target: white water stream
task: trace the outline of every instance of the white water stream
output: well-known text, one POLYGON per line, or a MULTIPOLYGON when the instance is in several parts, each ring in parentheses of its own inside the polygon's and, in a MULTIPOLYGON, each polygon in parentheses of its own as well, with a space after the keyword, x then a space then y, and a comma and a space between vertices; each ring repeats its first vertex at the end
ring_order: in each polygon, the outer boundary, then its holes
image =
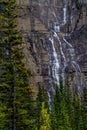
MULTIPOLYGON (((72 66, 76 73, 76 77, 78 81, 78 87, 77 85, 78 91, 79 92, 81 87, 80 86, 80 82, 79 82, 81 74, 81 71, 79 66, 77 62, 76 61, 75 55, 75 51, 71 43, 67 41, 65 37, 67 35, 65 34, 64 33, 62 37, 61 35, 61 39, 59 34, 61 33, 61 27, 64 27, 67 23, 67 16, 68 18, 67 14, 68 16, 67 12, 68 0, 64 0, 64 5, 62 11, 63 13, 63 17, 60 25, 60 22, 58 20, 57 14, 54 9, 50 8, 50 12, 52 10, 53 17, 55 17, 55 21, 53 23, 52 35, 49 39, 51 46, 52 51, 51 54, 48 54, 50 58, 50 62, 49 65, 50 65, 52 70, 50 72, 50 66, 49 69, 49 75, 52 75, 52 83, 57 84, 55 85, 59 85, 59 75, 60 77, 59 71, 60 67, 62 70, 62 75, 61 75, 63 79, 63 83, 65 79, 65 69, 67 66, 67 60, 63 50, 63 45, 64 43, 67 47, 67 49, 66 52, 67 50, 69 54, 71 59, 70 58, 71 62, 70 60, 72 66), (54 40, 55 38, 57 42, 56 44, 58 44, 61 56, 62 60, 63 58, 62 64, 62 68, 60 66, 60 62, 59 57, 56 50, 55 46, 55 40, 54 40)), ((51 101, 51 96, 49 91, 51 90, 48 90, 48 92, 49 104, 51 101)), ((39 4, 41 11, 43 7, 40 0, 38 1, 40 1, 39 4)), ((71 16, 70 20, 71 18, 71 22, 72 24, 72 19, 73 17, 71 14, 70 18, 71 16)), ((54 94, 54 85, 52 88, 53 90, 52 90, 54 94)), ((40 12, 41 15, 44 12, 40 12)), ((43 18, 42 19, 43 21, 43 18)))
POLYGON ((66 57, 65 57, 62 46, 62 43, 57 33, 55 31, 53 36, 54 36, 58 41, 60 49, 60 52, 63 59, 63 63, 61 64, 63 64, 62 71, 62 77, 64 83, 65 77, 65 69, 67 65, 66 57))
POLYGON ((81 89, 81 88, 80 84, 81 86, 81 81, 80 80, 82 73, 81 75, 81 70, 77 62, 76 61, 74 48, 73 48, 72 44, 71 44, 63 37, 64 42, 66 43, 68 47, 67 48, 69 53, 71 57, 71 64, 73 67, 76 73, 76 78, 78 82, 78 86, 77 87, 79 93, 81 89))
POLYGON ((64 14, 63 12, 64 15, 63 18, 63 24, 66 24, 67 20, 66 18, 67 14, 67 8, 65 3, 63 10, 64 14))
POLYGON ((59 62, 56 50, 54 44, 54 42, 53 37, 48 39, 51 41, 53 53, 52 51, 53 58, 51 60, 50 58, 50 62, 52 65, 52 75, 54 83, 57 85, 59 84, 59 65, 60 67, 59 62))

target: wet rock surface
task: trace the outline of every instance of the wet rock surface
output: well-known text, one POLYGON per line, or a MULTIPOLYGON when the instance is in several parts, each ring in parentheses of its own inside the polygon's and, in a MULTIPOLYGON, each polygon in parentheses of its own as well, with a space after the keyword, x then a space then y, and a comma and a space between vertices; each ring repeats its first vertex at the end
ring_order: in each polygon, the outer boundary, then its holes
MULTIPOLYGON (((31 69, 32 74, 31 77, 31 82, 35 87, 36 92, 37 90, 37 86, 39 85, 43 85, 52 93, 53 86, 55 86, 55 83, 53 82, 54 78, 52 74, 52 65, 54 65, 49 62, 54 61, 54 57, 51 55, 53 51, 52 44, 48 39, 53 37, 53 32, 51 32, 55 29, 54 24, 55 22, 56 26, 56 30, 59 37, 62 43, 62 49, 67 61, 67 65, 65 65, 65 75, 69 75, 69 80, 74 91, 78 91, 75 89, 77 89, 76 85, 79 79, 76 78, 76 71, 71 63, 71 59, 69 45, 64 42, 63 37, 65 37, 68 42, 73 46, 75 53, 75 60, 81 69, 82 77, 83 82, 86 84, 87 74, 87 26, 85 20, 83 21, 82 16, 81 18, 77 15, 80 15, 78 11, 78 9, 76 9, 75 5, 72 6, 70 1, 69 5, 71 9, 69 14, 68 12, 69 9, 65 12, 68 13, 68 19, 65 19, 66 24, 62 24, 61 22, 64 16, 63 11, 63 5, 62 1, 58 3, 49 4, 49 5, 48 9, 47 6, 41 9, 42 8, 36 8, 40 5, 37 6, 37 5, 34 0, 34 19, 34 30, 32 30, 31 23, 31 12, 30 7, 26 6, 29 4, 27 0, 27 4, 25 1, 25 5, 20 9, 19 10, 20 17, 19 18, 19 25, 20 23, 22 24, 18 26, 19 30, 22 30, 22 33, 24 42, 26 42, 24 50, 26 66, 31 69), (70 14, 74 14, 73 17, 72 23, 70 23, 70 14), (42 15, 38 15, 38 11, 42 10, 42 15), (79 18, 79 22, 77 19, 75 20, 76 17, 79 18), (60 32, 59 29, 59 24, 61 24, 60 28, 60 32), (25 12, 24 16, 23 14, 23 9, 25 12), (56 24, 56 21, 60 22, 56 24), (48 58, 51 57, 51 60, 48 58), (77 12, 76 14, 75 9, 77 12), (57 16, 57 17, 54 16, 58 15, 57 16)), ((54 40, 54 44, 55 50, 58 56, 60 67, 59 66, 58 77, 62 72, 62 68, 64 68, 64 58, 61 54, 60 45, 57 38, 53 38, 54 40)), ((43 3, 44 5, 44 0, 43 3)))

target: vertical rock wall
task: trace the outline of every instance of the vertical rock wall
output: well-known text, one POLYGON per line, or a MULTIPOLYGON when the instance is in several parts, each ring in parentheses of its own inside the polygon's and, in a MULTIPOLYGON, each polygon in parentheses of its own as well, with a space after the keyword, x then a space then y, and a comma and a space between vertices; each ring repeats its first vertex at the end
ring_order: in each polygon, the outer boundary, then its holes
MULTIPOLYGON (((49 1, 42 0, 39 3, 34 0, 32 1, 32 5, 30 5, 31 0, 19 0, 18 2, 19 6, 18 13, 19 11, 18 27, 23 36, 24 45, 25 62, 27 67, 31 69, 31 80, 30 78, 31 84, 34 84, 36 91, 39 84, 47 86, 49 88, 52 84, 50 80, 51 77, 49 77, 49 68, 48 66, 49 62, 49 58, 47 52, 46 46, 48 46, 48 48, 50 48, 49 44, 48 39, 52 34, 52 31, 51 31, 54 27, 54 23, 58 25, 56 25, 57 28, 59 23, 60 25, 64 15, 63 13, 64 1, 62 0, 47 0, 49 1), (38 5, 41 4, 41 6, 38 5), (57 23, 55 22, 58 21, 57 23)), ((64 42, 62 39, 63 35, 66 33, 71 35, 71 37, 70 41, 75 49, 77 62, 79 65, 81 69, 84 78, 82 80, 86 78, 87 74, 87 64, 86 55, 87 45, 86 47, 87 39, 87 34, 86 30, 87 26, 86 27, 87 21, 86 22, 87 14, 87 4, 81 1, 80 0, 78 4, 76 4, 74 0, 67 0, 68 4, 67 5, 67 14, 66 24, 62 27, 61 25, 60 31, 61 29, 61 33, 59 33, 60 39, 64 42), (84 48, 84 52, 83 50, 84 48)), ((66 69, 66 73, 70 75, 70 81, 73 82, 70 84, 75 85, 73 83, 75 80, 74 73, 75 75, 75 70, 73 70, 68 64, 68 67, 66 69)), ((66 46, 67 45, 63 44, 63 49, 68 62, 70 62, 70 58, 67 53, 66 46)), ((59 46, 58 46, 55 41, 55 47, 62 65, 62 61, 60 53, 59 46)))

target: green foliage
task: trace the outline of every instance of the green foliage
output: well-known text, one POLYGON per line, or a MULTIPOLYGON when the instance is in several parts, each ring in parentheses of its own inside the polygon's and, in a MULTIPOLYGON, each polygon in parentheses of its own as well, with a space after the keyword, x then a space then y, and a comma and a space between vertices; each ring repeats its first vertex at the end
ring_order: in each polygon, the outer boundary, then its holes
POLYGON ((38 93, 36 101, 36 112, 37 110, 36 118, 36 122, 38 130, 39 130, 41 125, 40 118, 42 106, 42 102, 44 102, 45 107, 48 108, 48 100, 47 93, 44 87, 45 86, 39 86, 38 89, 38 93))
POLYGON ((85 87, 83 93, 83 99, 81 103, 81 100, 77 97, 72 97, 69 86, 68 82, 67 81, 64 87, 63 85, 62 78, 60 78, 60 85, 56 87, 56 91, 55 93, 53 105, 49 115, 48 100, 47 93, 44 87, 43 86, 39 86, 38 94, 37 96, 36 103, 33 99, 33 92, 32 87, 29 83, 29 76, 30 72, 26 69, 25 65, 23 62, 24 55, 22 52, 22 38, 17 30, 17 5, 16 0, 0 0, 0 130, 14 130, 12 129, 19 130, 86 130, 87 128, 87 90, 85 87))
POLYGON ((74 128, 75 130, 79 129, 77 130, 82 130, 83 129, 83 125, 82 114, 81 102, 79 98, 80 97, 75 97, 73 102, 74 106, 74 128))
POLYGON ((7 127, 8 120, 8 116, 6 112, 7 108, 5 104, 4 106, 4 104, 0 102, 0 129, 3 130, 8 130, 8 125, 7 127))
POLYGON ((68 112, 67 105, 68 105, 70 104, 66 104, 66 101, 67 95, 65 91, 65 86, 63 86, 62 81, 61 79, 60 84, 60 86, 56 86, 56 92, 54 97, 54 101, 53 108, 51 115, 51 126, 52 130, 55 129, 56 130, 60 129, 58 130, 72 130, 71 124, 70 121, 70 117, 68 112))
POLYGON ((82 106, 82 115, 83 119, 84 129, 85 130, 87 129, 87 88, 85 87, 84 86, 83 93, 82 106))
MULTIPOLYGON (((22 44, 22 39, 17 30, 17 22, 16 24, 17 18, 17 5, 16 0, 0 0, 0 9, 1 7, 0 14, 0 33, 1 37, 0 42, 0 73, 0 96, 0 100, 2 100, 6 107, 6 111, 8 111, 7 116, 8 114, 8 127, 3 129, 8 129, 12 130, 15 129, 22 130, 26 129, 31 129, 30 126, 33 126, 34 120, 34 114, 33 109, 34 111, 34 105, 32 95, 32 89, 30 84, 29 83, 29 75, 24 63, 23 62, 24 54, 23 56, 21 44, 22 44)), ((3 112, 2 113, 2 117, 5 121, 5 119, 6 118, 3 112)))
POLYGON ((40 130, 50 130, 50 115, 49 117, 48 111, 45 107, 44 101, 43 103, 42 101, 42 106, 41 110, 40 121, 41 123, 40 130))

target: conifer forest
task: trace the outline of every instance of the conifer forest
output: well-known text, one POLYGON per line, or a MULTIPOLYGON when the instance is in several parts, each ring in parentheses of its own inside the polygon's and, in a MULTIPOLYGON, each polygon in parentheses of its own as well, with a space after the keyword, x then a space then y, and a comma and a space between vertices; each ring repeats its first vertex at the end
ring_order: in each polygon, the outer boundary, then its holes
POLYGON ((0 130, 87 130, 87 0, 0 0, 0 130))

